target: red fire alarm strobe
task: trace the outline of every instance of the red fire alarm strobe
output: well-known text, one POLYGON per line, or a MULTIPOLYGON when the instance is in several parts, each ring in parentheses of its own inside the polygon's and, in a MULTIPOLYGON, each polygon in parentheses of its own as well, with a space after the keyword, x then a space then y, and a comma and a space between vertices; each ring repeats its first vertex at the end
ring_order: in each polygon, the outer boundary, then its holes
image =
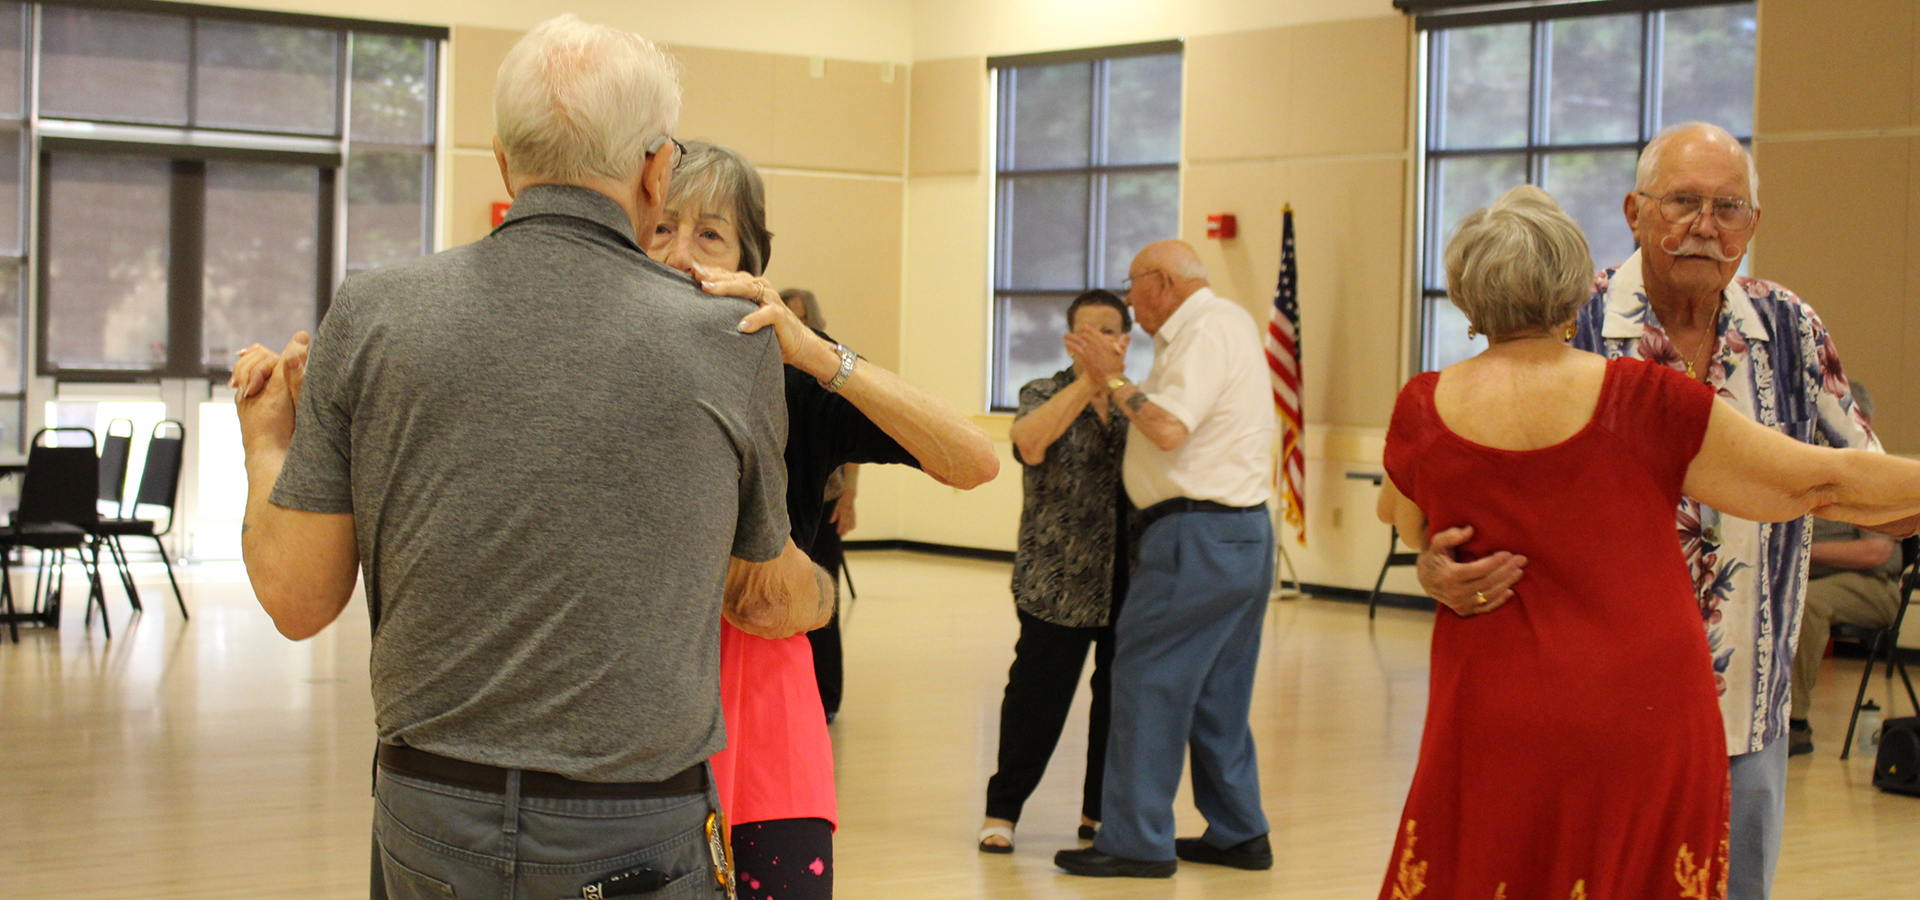
POLYGON ((500 201, 496 201, 491 203, 491 227, 497 228, 503 223, 505 215, 511 206, 511 202, 500 201))
POLYGON ((1206 237, 1210 239, 1231 239, 1237 236, 1237 222, 1235 214, 1208 214, 1207 219, 1206 237))

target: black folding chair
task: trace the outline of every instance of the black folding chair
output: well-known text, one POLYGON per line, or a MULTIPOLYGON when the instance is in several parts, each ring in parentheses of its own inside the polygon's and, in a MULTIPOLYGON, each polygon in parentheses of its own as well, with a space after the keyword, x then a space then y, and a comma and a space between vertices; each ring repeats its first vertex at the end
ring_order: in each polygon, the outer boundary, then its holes
POLYGON ((1397 527, 1391 527, 1390 531, 1389 550, 1368 600, 1368 611, 1369 619, 1373 619, 1376 614, 1378 600, 1386 577, 1391 568, 1397 566, 1412 566, 1417 564, 1419 553, 1413 552, 1401 551, 1397 527))
POLYGON ((1912 706, 1920 715, 1920 703, 1898 646, 1899 634, 1909 602, 1916 587, 1920 587, 1920 537, 1909 537, 1901 542, 1902 564, 1899 585, 1899 603, 1892 625, 1882 628, 1836 623, 1831 626, 1832 638, 1859 641, 1868 648, 1868 659, 1861 678, 1840 759, 1845 760, 1849 758, 1855 731, 1869 681, 1884 649, 1887 666, 1885 676, 1888 682, 1888 710, 1892 708, 1893 690, 1892 679, 1894 672, 1898 670, 1912 706))
POLYGON ((95 435, 89 428, 45 428, 34 435, 21 488, 20 505, 11 524, 0 530, 0 591, 11 614, 8 619, 13 640, 18 641, 17 621, 24 618, 52 628, 58 626, 67 550, 74 550, 89 576, 87 619, 89 624, 97 601, 106 635, 111 637, 99 572, 86 551, 91 527, 98 521, 99 464, 95 449, 95 435), (15 548, 31 548, 40 552, 40 567, 36 575, 32 612, 23 615, 14 610, 10 557, 15 548), (86 435, 85 446, 50 446, 42 440, 62 433, 86 435))
MULTIPOLYGON (((173 528, 186 429, 182 423, 170 419, 157 423, 150 437, 140 482, 134 497, 133 516, 119 516, 100 520, 92 526, 92 532, 100 542, 105 543, 121 568, 127 588, 136 608, 139 604, 127 565, 126 551, 120 539, 124 537, 145 537, 152 540, 161 558, 184 620, 190 618, 167 551, 161 539, 173 528), (137 517, 141 507, 164 507, 166 511, 166 526, 160 529, 155 521, 137 517), (170 428, 178 433, 173 436, 162 436, 170 428)), ((99 548, 95 546, 96 563, 99 548)))
MULTIPOLYGON (((106 516, 115 517, 123 515, 125 485, 135 424, 130 419, 116 418, 109 422, 101 441, 99 461, 99 502, 111 507, 106 516), (123 425, 124 433, 116 432, 123 425)), ((95 541, 96 563, 98 546, 104 542, 115 564, 123 586, 132 607, 137 611, 143 608, 123 554, 113 542, 95 541)))

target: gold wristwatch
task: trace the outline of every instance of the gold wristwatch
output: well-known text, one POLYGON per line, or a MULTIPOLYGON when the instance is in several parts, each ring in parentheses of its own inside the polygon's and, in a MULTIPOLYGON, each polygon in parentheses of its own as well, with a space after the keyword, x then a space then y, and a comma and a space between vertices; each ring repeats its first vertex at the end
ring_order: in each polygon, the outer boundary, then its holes
POLYGON ((1116 377, 1109 379, 1106 383, 1106 389, 1111 393, 1130 383, 1125 377, 1116 377))

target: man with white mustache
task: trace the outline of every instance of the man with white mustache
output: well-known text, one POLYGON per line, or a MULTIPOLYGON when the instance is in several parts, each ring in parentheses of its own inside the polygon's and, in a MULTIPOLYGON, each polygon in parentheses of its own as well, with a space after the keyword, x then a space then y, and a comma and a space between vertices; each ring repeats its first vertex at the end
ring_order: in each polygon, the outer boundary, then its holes
MULTIPOLYGON (((1758 177, 1751 155, 1728 131, 1709 124, 1694 122, 1669 127, 1648 143, 1639 160, 1634 191, 1624 199, 1624 212, 1641 248, 1624 263, 1597 275, 1595 291, 1567 333, 1572 345, 1613 358, 1632 357, 1662 363, 1700 380, 1754 419, 1814 445, 1881 450, 1864 416, 1857 410, 1833 343, 1813 309, 1781 285, 1736 274, 1759 222, 1758 177)), ((1728 900, 1763 900, 1769 893, 1783 829, 1791 671, 1808 580, 1809 520, 1762 524, 1735 518, 1682 496, 1677 513, 1680 537, 1696 586, 1719 687, 1731 763, 1728 900)), ((1429 594, 1455 608, 1495 610, 1513 595, 1527 560, 1503 552, 1458 564, 1452 551, 1472 536, 1464 527, 1435 535, 1419 563, 1420 581, 1429 594)), ((1873 529, 1899 537, 1920 531, 1920 516, 1873 529)), ((1567 550, 1606 553, 1605 546, 1567 550)))

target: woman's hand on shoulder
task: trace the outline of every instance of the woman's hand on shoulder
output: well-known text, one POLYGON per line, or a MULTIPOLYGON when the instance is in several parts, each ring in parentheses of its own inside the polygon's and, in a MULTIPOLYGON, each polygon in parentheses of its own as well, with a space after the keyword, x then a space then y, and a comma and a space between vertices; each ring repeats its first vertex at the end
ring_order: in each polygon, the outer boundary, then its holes
POLYGON ((700 267, 696 281, 708 294, 753 300, 760 308, 739 321, 738 328, 742 333, 753 333, 772 325, 781 348, 783 361, 822 381, 830 379, 838 370, 840 359, 837 352, 790 310, 767 279, 744 272, 715 272, 700 267))

